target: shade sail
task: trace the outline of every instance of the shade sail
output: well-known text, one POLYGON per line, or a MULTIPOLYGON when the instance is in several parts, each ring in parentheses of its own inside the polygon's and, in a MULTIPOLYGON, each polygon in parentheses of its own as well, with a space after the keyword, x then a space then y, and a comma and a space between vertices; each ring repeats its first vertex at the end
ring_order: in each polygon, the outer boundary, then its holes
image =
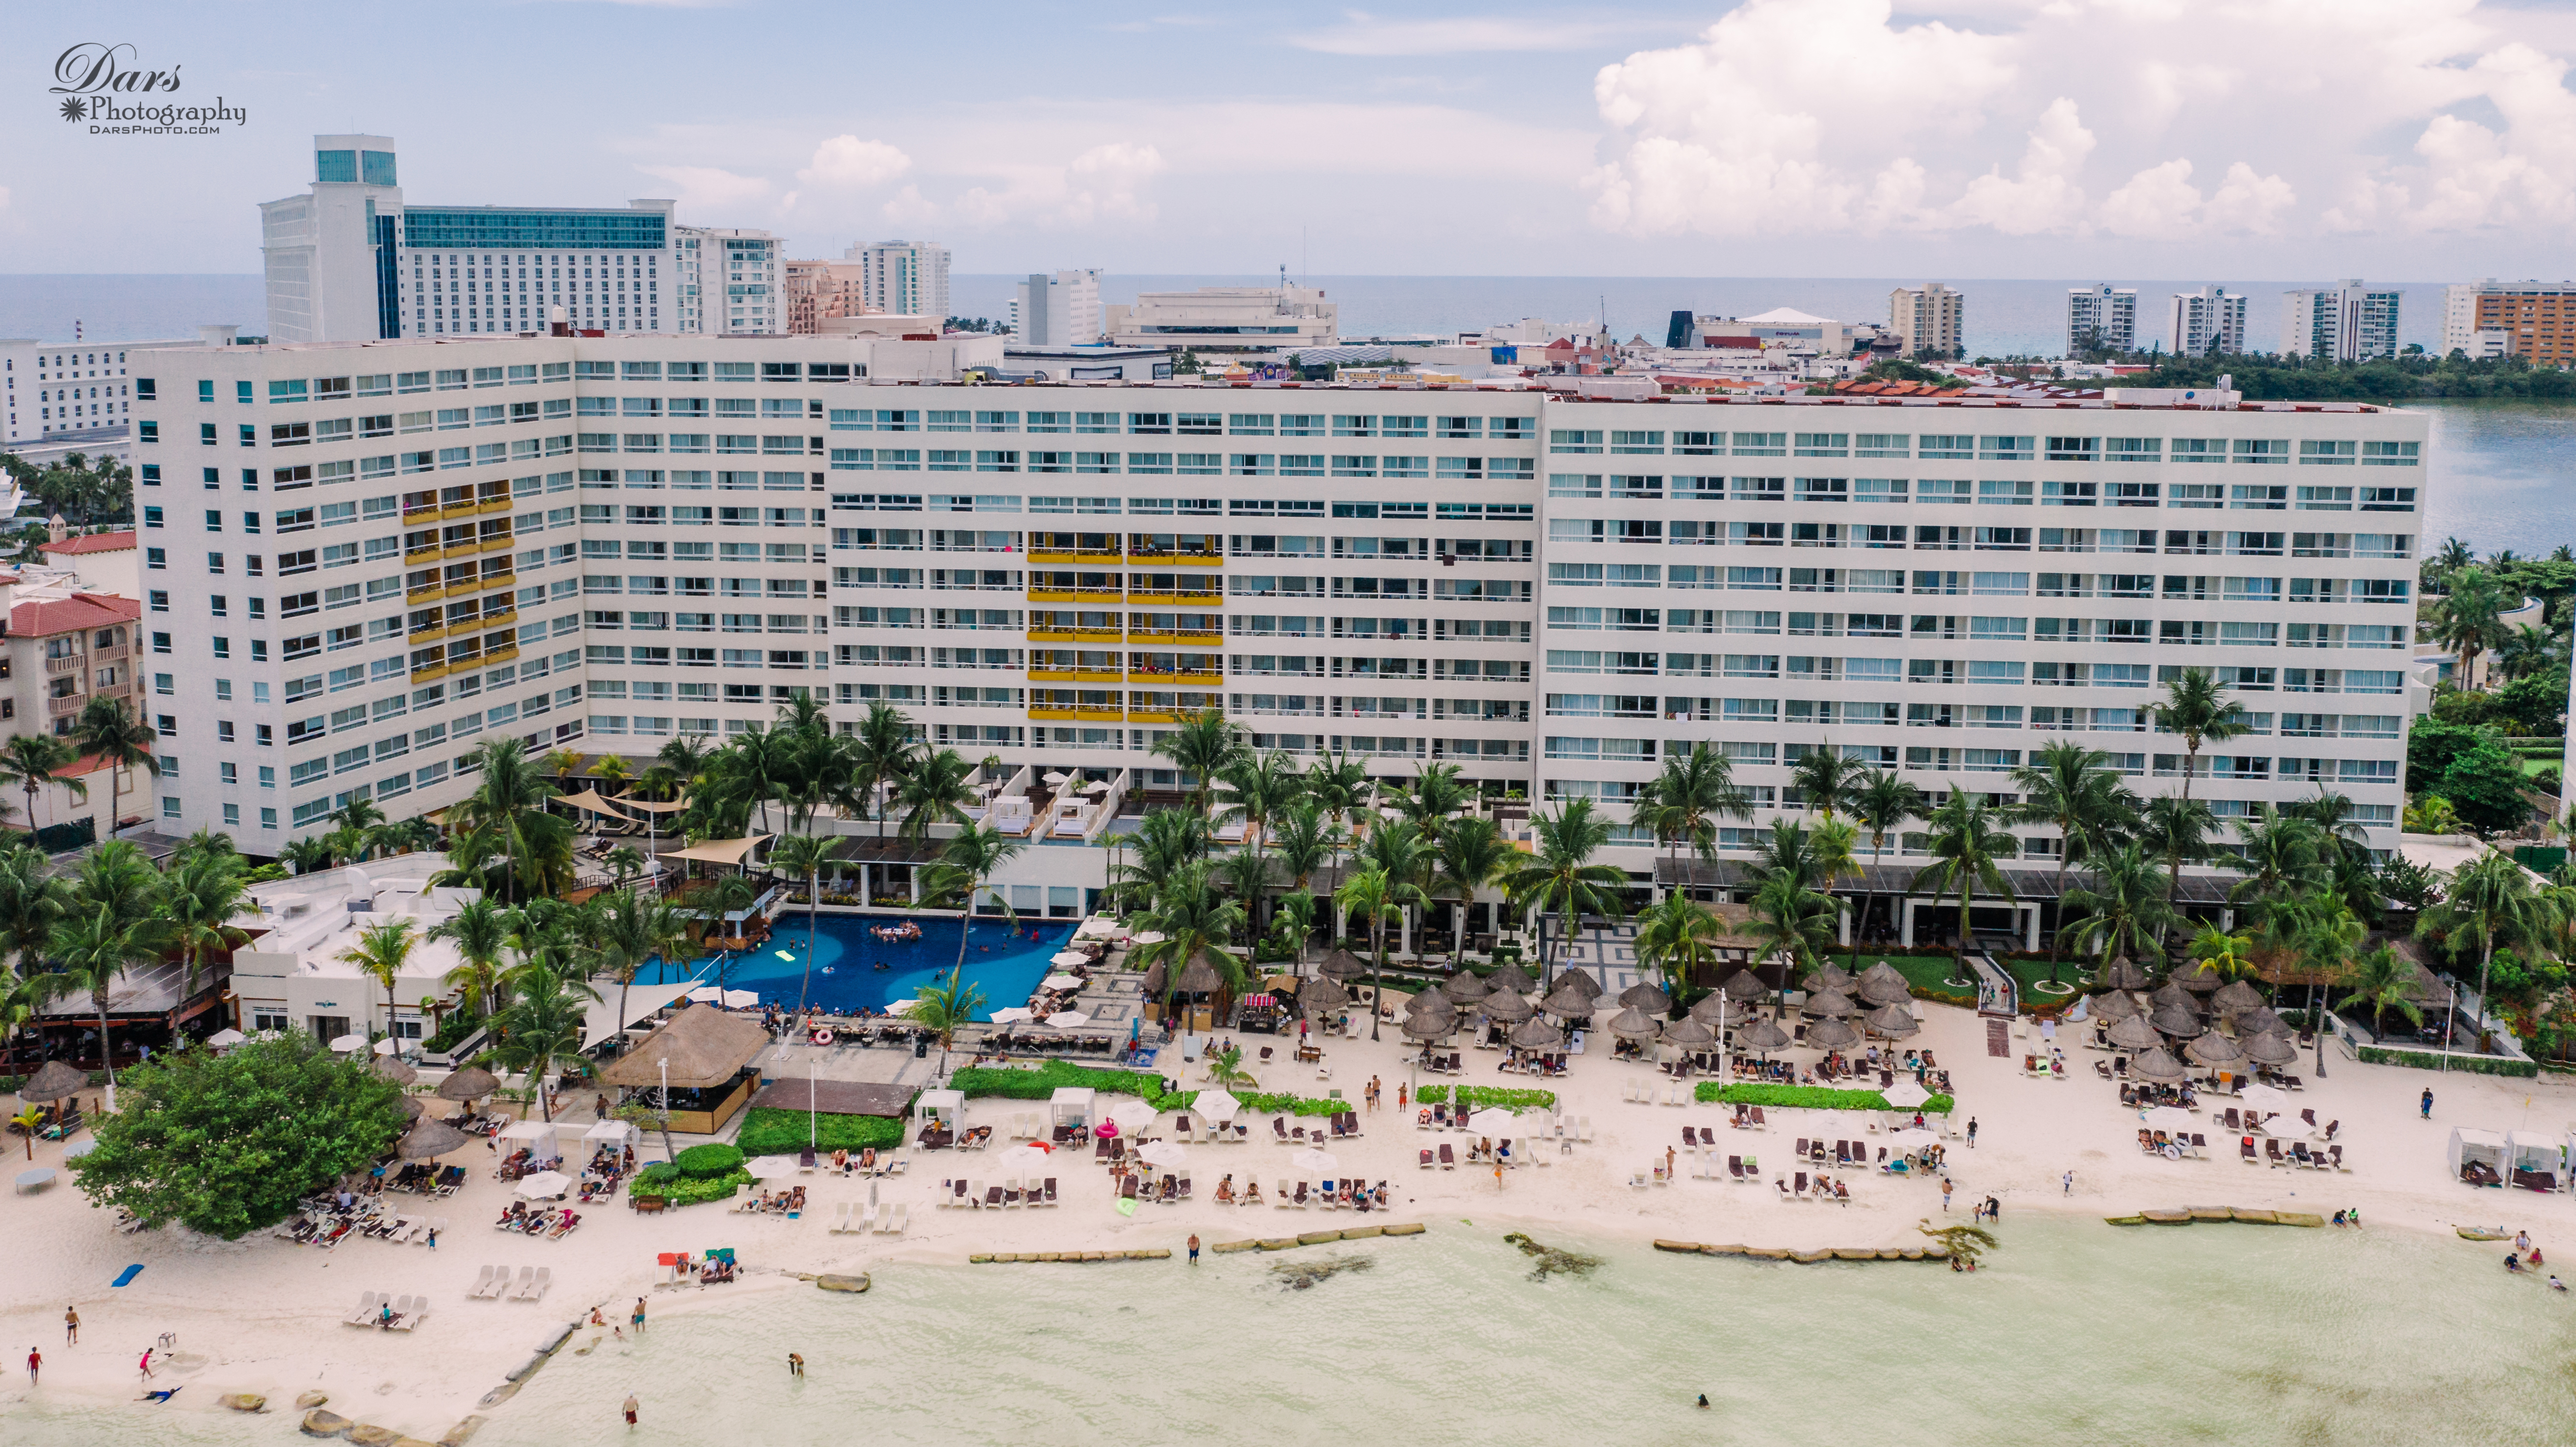
POLYGON ((565 804, 580 810, 623 822, 628 821, 628 816, 608 800, 599 795, 595 789, 586 789, 579 793, 555 796, 550 802, 565 804))
POLYGON ((709 841, 679 851, 664 851, 664 857, 723 865, 739 864, 750 851, 774 836, 765 834, 736 839, 709 841))

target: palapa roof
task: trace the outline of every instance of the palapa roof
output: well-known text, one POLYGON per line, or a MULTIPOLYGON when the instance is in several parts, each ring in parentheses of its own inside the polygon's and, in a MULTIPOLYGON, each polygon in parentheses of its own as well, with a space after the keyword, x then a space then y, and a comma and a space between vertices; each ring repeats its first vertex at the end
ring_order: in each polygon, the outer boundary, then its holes
POLYGON ((1801 1006, 1801 1012, 1811 1018, 1838 1018, 1854 1014, 1858 1008, 1850 996, 1834 989, 1811 994, 1801 1006))
POLYGON ((2116 1022, 2140 1015, 2144 1012, 2131 992, 2123 990, 2107 990, 2089 998, 2088 1009, 2093 1016, 2107 1021, 2116 1022))
POLYGON ((2156 1046, 2133 1058, 2129 1067, 2133 1075, 2153 1081, 2168 1082, 2182 1080, 2188 1073, 2183 1065, 2161 1046, 2156 1046))
POLYGON ((1552 1049, 1565 1042, 1564 1032, 1544 1021, 1533 1019, 1519 1025, 1509 1033, 1509 1042, 1517 1048, 1539 1050, 1552 1049))
POLYGON ((1322 977, 1344 983, 1367 976, 1370 972, 1370 965, 1345 949, 1336 948, 1327 954, 1317 968, 1322 977))
POLYGON ((768 1033, 756 1018, 727 1012, 712 1005, 693 1004, 599 1071, 602 1082, 633 1089, 657 1085, 665 1080, 661 1066, 668 1061, 668 1084, 689 1088, 709 1088, 733 1080, 769 1043, 768 1033))
POLYGON ((1609 1021, 1607 1027, 1615 1034, 1631 1038, 1650 1039, 1659 1033, 1659 1025, 1657 1021, 1639 1009, 1632 1006, 1622 1010, 1609 1021))
POLYGON ((465 1146, 470 1139, 461 1131, 437 1119, 421 1119, 410 1126, 398 1140, 396 1150, 400 1159, 417 1161, 433 1159, 465 1146))
POLYGON ((1669 1044, 1693 1048, 1715 1044, 1717 1036, 1710 1026, 1697 1018, 1687 1017, 1664 1027, 1663 1038, 1669 1044))
POLYGON ((454 1070, 437 1088, 435 1093, 442 1099, 464 1102, 489 1096, 499 1089, 499 1080, 489 1071, 475 1065, 465 1065, 454 1070))
POLYGON ((1574 989, 1588 999, 1597 999, 1603 992, 1603 986, 1590 974, 1578 968, 1561 969, 1554 983, 1554 989, 1574 989))
POLYGON ((1671 996, 1662 987, 1650 982, 1642 981, 1622 991, 1617 998, 1622 1005, 1634 1007, 1655 1014, 1667 1013, 1671 1006, 1671 996))
POLYGON ((1523 994, 1506 990, 1496 990, 1477 1003, 1477 1007, 1483 1018, 1503 1023, 1513 1023, 1530 1019, 1537 1011, 1523 994))
POLYGON ((1488 984, 1495 989, 1506 989, 1524 994, 1536 984, 1535 978, 1517 962, 1505 962, 1494 969, 1488 977, 1488 984))
POLYGON ((1807 1030, 1806 1043, 1821 1049, 1838 1050, 1857 1044, 1860 1038, 1859 1034, 1847 1021, 1837 1018, 1830 1018, 1818 1022, 1807 1030))
POLYGON ((22 1099, 33 1102, 48 1102, 64 1098, 89 1087, 87 1074, 63 1061, 47 1061, 32 1077, 21 1083, 17 1093, 22 1099))
POLYGON ((2124 1049, 2139 1050, 2152 1048, 2161 1043, 2161 1037, 2152 1023, 2141 1014, 2134 1014, 2115 1020, 2107 1033, 2111 1043, 2124 1049))

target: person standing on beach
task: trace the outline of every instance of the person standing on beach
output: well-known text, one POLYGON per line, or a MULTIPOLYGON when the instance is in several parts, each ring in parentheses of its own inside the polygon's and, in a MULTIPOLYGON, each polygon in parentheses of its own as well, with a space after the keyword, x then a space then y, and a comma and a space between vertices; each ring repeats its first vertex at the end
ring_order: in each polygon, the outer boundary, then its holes
POLYGON ((622 1409, 625 1423, 631 1430, 637 1426, 639 1403, 636 1396, 631 1393, 623 1400, 622 1409))
POLYGON ((1193 1233, 1189 1236, 1187 1244, 1189 1263, 1194 1266, 1199 1262, 1201 1242, 1197 1234, 1193 1233))
POLYGON ((1941 1188, 1942 1192, 1943 1211, 1946 1215, 1950 1209, 1953 1186, 1952 1180, 1944 1177, 1941 1188))
POLYGON ((2000 1215, 1999 1200, 1990 1194, 1985 1203, 1986 1216, 1988 1220, 1999 1223, 2000 1215))
POLYGON ((142 1379, 148 1381, 153 1379, 152 1361, 153 1349, 148 1346, 140 1357, 138 1365, 142 1379))
POLYGON ((804 1360, 799 1353, 790 1352, 787 1357, 792 1377, 801 1378, 804 1374, 804 1360))
POLYGON ((1975 1149, 1978 1126, 1977 1120, 1972 1116, 1966 1131, 1968 1143, 1971 1149, 1975 1149))
POLYGON ((2421 1118, 2429 1120, 2430 1114, 2434 1101, 2434 1092, 2430 1087, 2426 1087, 2422 1092, 2420 1103, 2421 1118))
POLYGON ((632 1312, 631 1323, 639 1337, 644 1332, 646 1321, 646 1305, 645 1298, 639 1297, 632 1312))
POLYGON ((31 1347, 27 1360, 27 1366, 31 1387, 37 1384, 42 1363, 41 1350, 31 1347))
POLYGON ((2071 1197, 2072 1192, 2073 1172, 2069 1170, 2064 1173, 2062 1178, 2064 1195, 2071 1197))
POLYGON ((67 1307, 65 1318, 67 1346, 76 1345, 79 1323, 76 1307, 67 1307))

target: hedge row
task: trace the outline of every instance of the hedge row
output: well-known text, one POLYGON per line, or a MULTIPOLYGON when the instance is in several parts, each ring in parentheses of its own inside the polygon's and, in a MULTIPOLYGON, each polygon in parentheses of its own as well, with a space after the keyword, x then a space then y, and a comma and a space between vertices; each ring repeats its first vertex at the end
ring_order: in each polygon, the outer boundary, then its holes
MULTIPOLYGON (((1064 1061, 1048 1061, 1033 1070, 968 1067, 955 1071, 950 1086, 966 1096, 1045 1101, 1059 1088, 1087 1088, 1104 1093, 1134 1095, 1161 1111, 1188 1110, 1197 1091, 1164 1091, 1162 1077, 1146 1072, 1078 1066, 1064 1061)), ((1285 1094, 1237 1095, 1244 1108, 1257 1112, 1316 1117, 1355 1110, 1353 1102, 1335 1099, 1314 1099, 1285 1094)))
POLYGON ((1428 1106, 1452 1101, 1469 1110, 1492 1107, 1514 1110, 1534 1109, 1553 1110, 1557 1101, 1555 1093, 1549 1090, 1474 1086, 1429 1085, 1421 1088, 1416 1096, 1417 1102, 1428 1106))
MULTIPOLYGON (((2482 1056, 2465 1056, 2454 1054, 2449 1057, 2449 1069, 2468 1074, 2526 1078, 2535 1078, 2540 1072, 2536 1061, 2482 1056)), ((2440 1053, 2364 1045, 2358 1048, 2358 1058, 2365 1063, 2392 1064, 2428 1070, 2442 1069, 2442 1057, 2440 1053)))
MULTIPOLYGON (((1727 1084, 1705 1080, 1696 1085, 1696 1099, 1703 1103, 1741 1104, 1777 1108, 1896 1110, 1879 1091, 1742 1082, 1727 1084)), ((1956 1103, 1950 1095, 1934 1094, 1918 1108, 1925 1113, 1949 1113, 1956 1103)))
POLYGON ((732 1197, 742 1187, 754 1184, 754 1179, 747 1170, 737 1167, 719 1176, 703 1178, 687 1176, 669 1163, 655 1163, 639 1172, 630 1189, 630 1195, 659 1196, 669 1205, 687 1205, 732 1197))
MULTIPOLYGON (((901 1145, 905 1126, 900 1118, 823 1113, 810 1117, 813 1144, 825 1156, 835 1150, 887 1149, 901 1145)), ((800 1153, 809 1144, 809 1114, 786 1109, 756 1108, 748 1111, 735 1143, 749 1156, 800 1153)))

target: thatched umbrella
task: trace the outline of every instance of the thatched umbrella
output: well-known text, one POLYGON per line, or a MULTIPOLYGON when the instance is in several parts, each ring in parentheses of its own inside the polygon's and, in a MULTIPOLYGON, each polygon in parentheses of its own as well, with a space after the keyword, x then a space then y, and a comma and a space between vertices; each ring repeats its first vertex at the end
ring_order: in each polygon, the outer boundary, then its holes
POLYGON ((50 1102, 68 1097, 88 1087, 88 1075, 65 1062, 57 1060, 45 1063, 32 1077, 21 1083, 17 1093, 21 1098, 30 1102, 50 1102))
POLYGON ((1854 976, 1828 961, 1823 961, 1802 981, 1804 988, 1812 992, 1834 991, 1848 993, 1852 991, 1857 982, 1854 976))
POLYGON ((2150 1004, 2157 1008, 2180 1007, 2186 1009, 2196 1009, 2197 1002, 2194 996, 2171 980, 2153 991, 2149 997, 2150 1004))
POLYGON ((2245 981, 2239 980, 2224 985, 2211 996, 2211 1006, 2224 1014, 2232 1016, 2261 1006, 2265 1003, 2261 994, 2245 981))
POLYGON ((435 1093, 439 1098, 459 1102, 468 1102, 489 1096, 500 1088, 500 1083, 494 1075, 478 1066, 466 1065, 452 1072, 436 1089, 435 1093))
POLYGON ((397 1142, 397 1153, 402 1159, 416 1161, 433 1159, 465 1146, 471 1139, 463 1133, 439 1120, 421 1120, 412 1125, 397 1142))
POLYGON ((2258 1006, 2252 1009, 2239 1012, 2233 1019, 2239 1038, 2255 1034, 2288 1034, 2288 1026, 2267 1006, 2258 1006))
POLYGON ((380 1055, 371 1063, 375 1073, 402 1086, 409 1086, 418 1079, 418 1071, 395 1055, 380 1055))
POLYGON ((1453 1001, 1462 1004, 1472 1003, 1491 991, 1489 984, 1473 971, 1461 969, 1450 976, 1439 987, 1442 994, 1453 1001))
POLYGON ((1620 1004, 1658 1015, 1667 1013, 1671 1007, 1671 996, 1663 988, 1650 982, 1641 982, 1621 992, 1617 998, 1620 1004))
POLYGON ((1901 976, 1890 970, 1892 978, 1876 977, 1875 970, 1858 981, 1857 992, 1861 1000, 1870 1004, 1885 1006, 1911 999, 1911 987, 1901 976))
POLYGON ((2173 1082, 2183 1080, 2188 1073, 2182 1063, 2159 1045, 2133 1058, 2130 1064, 2130 1072, 2133 1076, 2155 1082, 2173 1082))
POLYGON ((1770 987, 1766 985, 1750 969, 1741 969, 1723 983, 1720 991, 1732 1000, 1758 1001, 1770 992, 1770 987))
POLYGON ((2249 1060, 2265 1065, 2278 1066, 2292 1063, 2300 1059, 2297 1047, 2288 1035, 2266 1032, 2240 1037, 2240 1045, 2249 1060))
POLYGON ((1184 993, 1203 993, 1215 991, 1221 987, 1221 978, 1206 954, 1203 952, 1193 956, 1181 972, 1177 981, 1177 988, 1184 993))
POLYGON ((2209 960, 2195 961, 2176 971, 2172 977, 2172 983, 2178 984, 2188 991, 2199 994, 2208 994, 2216 991, 2226 982, 2209 960))
POLYGON ((2191 1010, 2165 1006, 2155 1011, 2152 1017, 2154 1027, 2165 1034, 2180 1039, 2188 1039, 2204 1033, 2207 1028, 2191 1010))
POLYGON ((1543 1001, 1540 1008, 1562 1018, 1587 1017, 1593 1012, 1593 1001, 1591 997, 1566 985, 1562 985, 1543 1001))
POLYGON ((1429 1041, 1444 1037, 1456 1031, 1458 1020, 1457 1012, 1453 1006, 1444 1009, 1428 1010, 1411 1015, 1403 1022, 1402 1031, 1409 1038, 1419 1041, 1429 1041))
POLYGON ((1665 1043, 1689 1049, 1702 1049, 1716 1044, 1718 1037, 1710 1025, 1696 1018, 1687 1018, 1666 1026, 1663 1033, 1665 1043))
POLYGON ((1411 995, 1405 1002, 1405 1011, 1409 1016, 1435 1011, 1444 1011, 1455 1013, 1457 1006, 1436 990, 1424 990, 1411 995))
POLYGON ((1891 1039, 1901 1039, 1919 1032, 1921 1025, 1901 1004, 1888 1003, 1862 1017, 1869 1031, 1891 1039))
POLYGON ((1857 1006, 1849 996, 1838 991, 1829 990, 1810 995, 1801 1007, 1801 1012, 1811 1018, 1841 1018, 1857 1013, 1857 1006))
POLYGON ((2143 969, 2125 956, 2114 961, 2102 971, 2100 983, 2108 988, 2120 990, 2143 990, 2148 988, 2151 982, 2143 969))
POLYGON ((1909 985, 1906 977, 1886 960, 1882 959, 1861 973, 1857 978, 1863 983, 1874 980, 1891 982, 1900 985, 1909 985))
POLYGON ((2107 1033, 2110 1043, 2123 1049, 2142 1050, 2153 1048, 2161 1044, 2161 1037, 2152 1023, 2142 1015, 2134 1014, 2114 1022, 2107 1033))
POLYGON ((1478 1002, 1477 1008, 1484 1018, 1497 1023, 1514 1024, 1531 1019, 1537 1010, 1523 994, 1497 989, 1478 1002))
POLYGON ((1859 1044, 1860 1035, 1848 1022, 1838 1018, 1830 1018, 1819 1022, 1808 1029, 1806 1039, 1808 1045, 1827 1050, 1841 1050, 1859 1044))
POLYGON ((1556 985, 1558 989, 1572 989, 1578 991, 1587 999, 1597 999, 1603 992, 1603 986, 1590 974, 1580 969, 1568 968, 1557 975, 1556 985))
POLYGON ((1754 1011, 1750 1002, 1713 993, 1702 997, 1692 1005, 1687 1013, 1689 1019, 1713 1025, 1740 1026, 1753 1017, 1754 1011))
POLYGON ((1760 1052, 1784 1048, 1791 1044, 1791 1036, 1775 1022, 1766 1018, 1758 1020, 1745 1028, 1737 1037, 1738 1046, 1760 1052))
POLYGON ((1165 964, 1159 961, 1147 969, 1140 983, 1141 992, 1148 998, 1158 997, 1165 993, 1169 976, 1165 964))
POLYGON ((1607 1028, 1620 1037, 1637 1040, 1651 1040, 1659 1033, 1660 1027, 1656 1020, 1634 1006, 1621 1011, 1608 1022, 1607 1028))
POLYGON ((2114 1022, 2136 1016, 2143 1013, 2133 994, 2124 990, 2108 990, 2089 998, 2088 1012, 2096 1018, 2114 1022))
POLYGON ((1521 1023, 1509 1033, 1508 1039, 1514 1047, 1527 1050, 1551 1050, 1563 1044, 1566 1037, 1560 1029, 1544 1021, 1532 1019, 1521 1023))
POLYGON ((414 1095, 405 1095, 399 1100, 408 1120, 416 1121, 422 1118, 426 1111, 426 1105, 421 1097, 414 1095))
POLYGON ((1516 961, 1507 961, 1496 968, 1488 977, 1488 984, 1494 989, 1526 994, 1536 983, 1535 978, 1516 961))
POLYGON ((2192 1039, 2185 1045, 2185 1053, 2190 1059, 2205 1066, 2220 1067, 2239 1065, 2246 1059, 2246 1052, 2240 1045, 2221 1034, 2209 1032, 2192 1039))
POLYGON ((1321 1014, 1345 1007, 1350 1003, 1349 992, 1339 983, 1319 976, 1307 980, 1301 985, 1297 997, 1298 1007, 1311 1014, 1321 1014))
POLYGON ((1355 980, 1367 977, 1371 972, 1369 964, 1344 949, 1336 948, 1328 953, 1318 967, 1318 974, 1324 978, 1347 984, 1355 980))

